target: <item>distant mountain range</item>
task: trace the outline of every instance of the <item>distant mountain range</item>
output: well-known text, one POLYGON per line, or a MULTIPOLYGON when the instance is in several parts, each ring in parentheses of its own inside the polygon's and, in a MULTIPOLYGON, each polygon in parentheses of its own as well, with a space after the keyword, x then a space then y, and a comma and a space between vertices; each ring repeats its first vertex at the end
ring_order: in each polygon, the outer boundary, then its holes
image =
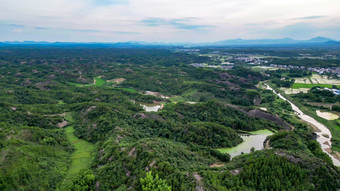
POLYGON ((221 41, 219 41, 211 43, 213 45, 271 45, 290 44, 311 44, 324 43, 332 41, 336 41, 334 40, 329 38, 321 37, 317 37, 307 40, 296 40, 291 38, 275 39, 254 39, 250 40, 242 39, 233 39, 221 41))
POLYGON ((55 42, 33 41, 8 41, 0 42, 0 46, 30 45, 39 45, 62 46, 94 46, 117 47, 165 47, 163 46, 170 47, 177 46, 194 47, 211 46, 215 46, 224 47, 222 46, 230 47, 234 46, 239 47, 246 47, 269 46, 283 46, 287 47, 300 46, 323 46, 340 47, 340 41, 324 37, 317 37, 307 40, 296 40, 291 38, 273 39, 230 39, 221 41, 200 43, 173 43, 151 42, 136 41, 124 42, 109 43, 87 42, 55 42))

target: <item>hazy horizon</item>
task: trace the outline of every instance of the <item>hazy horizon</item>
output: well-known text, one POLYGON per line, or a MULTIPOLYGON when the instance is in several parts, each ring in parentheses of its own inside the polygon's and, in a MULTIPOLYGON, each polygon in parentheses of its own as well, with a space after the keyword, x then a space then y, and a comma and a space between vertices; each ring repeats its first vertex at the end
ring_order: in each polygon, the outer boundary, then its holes
MULTIPOLYGON (((248 41, 255 40, 277 40, 290 39, 300 41, 307 41, 312 39, 321 37, 322 38, 327 38, 329 37, 318 36, 316 37, 305 39, 297 39, 286 37, 287 38, 267 39, 261 38, 255 39, 257 38, 251 39, 240 38, 228 39, 222 39, 215 41, 194 42, 185 42, 187 41, 179 42, 173 41, 169 42, 159 41, 144 41, 140 40, 130 41, 107 41, 103 42, 93 41, 40 41, 30 40, 26 40, 4 41, 0 41, 1 42, 17 42, 21 43, 26 42, 33 42, 40 43, 38 42, 55 43, 156 43, 173 44, 180 43, 184 44, 186 43, 191 44, 195 44, 195 43, 199 44, 204 43, 209 43, 226 41, 231 40, 246 40, 244 41, 250 40, 248 41)), ((339 39, 335 39, 329 38, 336 41, 340 41, 339 39)))
POLYGON ((340 1, 332 0, 299 0, 282 2, 265 0, 213 0, 209 1, 199 0, 189 0, 184 2, 177 0, 160 1, 152 0, 63 0, 56 1, 46 0, 34 0, 30 1, 16 0, 7 1, 0 0, 0 41, 28 41, 69 42, 119 42, 134 41, 157 42, 209 42, 230 39, 272 39, 291 38, 299 40, 305 40, 320 36, 338 40, 340 35, 340 14, 338 10, 340 6, 340 1))

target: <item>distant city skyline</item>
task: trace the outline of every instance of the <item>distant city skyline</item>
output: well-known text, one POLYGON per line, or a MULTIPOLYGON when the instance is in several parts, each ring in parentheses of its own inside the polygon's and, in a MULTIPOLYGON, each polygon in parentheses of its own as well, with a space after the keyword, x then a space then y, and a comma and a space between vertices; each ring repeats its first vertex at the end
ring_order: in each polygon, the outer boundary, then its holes
POLYGON ((56 41, 69 42, 114 42, 135 41, 158 42, 208 42, 239 38, 246 39, 268 39, 291 38, 304 40, 319 36, 340 40, 340 0, 288 0, 284 1, 272 0, 174 0, 59 0, 0 0, 0 41, 47 41, 52 42, 56 41))

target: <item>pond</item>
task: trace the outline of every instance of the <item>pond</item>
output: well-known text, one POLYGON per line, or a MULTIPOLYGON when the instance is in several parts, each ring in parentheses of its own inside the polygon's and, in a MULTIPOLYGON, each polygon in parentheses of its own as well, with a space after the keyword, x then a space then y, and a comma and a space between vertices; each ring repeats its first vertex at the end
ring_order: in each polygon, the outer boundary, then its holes
POLYGON ((240 155, 243 153, 250 153, 251 148, 254 147, 256 151, 257 150, 261 150, 264 148, 263 144, 266 138, 274 133, 268 130, 260 130, 256 131, 248 132, 249 134, 240 135, 243 140, 243 142, 236 146, 235 147, 218 149, 221 152, 230 154, 231 158, 231 159, 236 156, 240 155))
POLYGON ((163 106, 160 104, 148 104, 144 103, 142 104, 142 103, 140 104, 146 112, 157 112, 160 108, 161 110, 163 106))

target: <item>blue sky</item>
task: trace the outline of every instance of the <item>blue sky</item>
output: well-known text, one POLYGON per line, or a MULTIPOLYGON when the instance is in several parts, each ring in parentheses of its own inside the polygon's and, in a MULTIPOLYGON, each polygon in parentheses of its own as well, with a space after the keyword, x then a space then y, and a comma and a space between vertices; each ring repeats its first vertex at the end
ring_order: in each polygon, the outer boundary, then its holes
POLYGON ((267 38, 283 38, 308 39, 317 36, 324 36, 340 40, 340 0, 209 0, 75 0, 0 0, 0 41, 58 41, 91 42, 145 41, 152 42, 204 42, 238 38, 248 39, 267 38))

